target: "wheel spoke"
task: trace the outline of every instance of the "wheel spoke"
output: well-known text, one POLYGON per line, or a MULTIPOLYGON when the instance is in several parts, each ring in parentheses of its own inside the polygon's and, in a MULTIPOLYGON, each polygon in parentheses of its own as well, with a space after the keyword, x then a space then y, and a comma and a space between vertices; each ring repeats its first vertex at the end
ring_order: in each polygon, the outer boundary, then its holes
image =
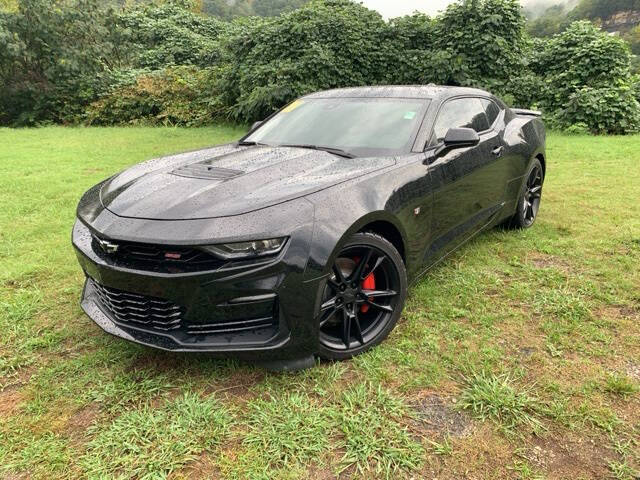
POLYGON ((364 345, 364 340, 361 327, 357 313, 357 310, 355 310, 353 320, 353 324, 355 328, 355 336, 358 341, 361 345, 364 345))
POLYGON ((373 274, 378 267, 383 263, 387 256, 381 255, 376 261, 374 265, 368 273, 367 276, 373 274))
POLYGON ((392 313, 394 309, 390 306, 385 305, 381 305, 372 301, 367 299, 366 303, 371 306, 380 310, 384 311, 388 313, 392 313))
POLYGON ((362 294, 367 297, 370 298, 393 297, 397 295, 397 292, 392 290, 362 290, 362 294))
POLYGON ((530 193, 533 194, 540 192, 542 188, 543 187, 539 185, 530 189, 530 193))
POLYGON ((336 311, 336 309, 329 309, 324 311, 321 315, 321 319, 319 323, 319 327, 321 328, 335 315, 336 311))
POLYGON ((539 203, 538 202, 534 202, 532 205, 532 218, 535 218, 537 215, 539 207, 539 203))
POLYGON ((350 347, 351 327, 351 318, 350 314, 343 310, 343 333, 342 337, 344 345, 348 348, 350 347))
POLYGON ((345 281, 344 277, 341 270, 340 269, 336 264, 334 264, 333 269, 334 275, 336 276, 336 280, 338 285, 344 283, 345 281))
POLYGON ((370 260, 373 253, 373 249, 369 248, 366 253, 361 259, 350 277, 350 279, 359 283, 365 278, 364 271, 366 267, 370 260))
POLYGON ((336 304, 336 297, 334 297, 324 302, 321 306, 321 311, 326 311, 324 310, 335 308, 336 304))

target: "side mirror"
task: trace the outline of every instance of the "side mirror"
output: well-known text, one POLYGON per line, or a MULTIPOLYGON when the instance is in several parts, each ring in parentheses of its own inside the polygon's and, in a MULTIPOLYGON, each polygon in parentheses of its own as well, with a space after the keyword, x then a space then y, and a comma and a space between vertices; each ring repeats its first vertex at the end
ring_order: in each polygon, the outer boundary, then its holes
POLYGON ((251 127, 250 131, 253 131, 260 127, 264 122, 265 121, 256 121, 251 127))
POLYGON ((444 153, 454 149, 475 146, 481 141, 476 131, 470 128, 451 128, 446 133, 443 144, 435 151, 436 158, 444 153))

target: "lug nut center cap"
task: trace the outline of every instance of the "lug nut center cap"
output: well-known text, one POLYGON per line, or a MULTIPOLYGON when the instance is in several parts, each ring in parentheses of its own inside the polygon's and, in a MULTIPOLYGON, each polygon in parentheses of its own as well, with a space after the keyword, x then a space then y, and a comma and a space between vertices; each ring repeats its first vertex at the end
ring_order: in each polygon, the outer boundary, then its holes
POLYGON ((355 301, 357 297, 357 293, 356 291, 351 289, 347 289, 342 295, 343 302, 347 304, 355 302, 355 301))

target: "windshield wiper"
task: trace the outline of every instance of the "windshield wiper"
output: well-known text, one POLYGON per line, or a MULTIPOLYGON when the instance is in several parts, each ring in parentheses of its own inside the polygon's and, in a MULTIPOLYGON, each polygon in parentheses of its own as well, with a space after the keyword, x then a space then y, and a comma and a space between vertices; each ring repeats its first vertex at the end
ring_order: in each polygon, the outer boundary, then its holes
POLYGON ((355 158, 357 157, 353 154, 341 149, 332 147, 323 146, 308 144, 281 144, 280 147, 285 147, 302 148, 323 151, 347 158, 355 158))

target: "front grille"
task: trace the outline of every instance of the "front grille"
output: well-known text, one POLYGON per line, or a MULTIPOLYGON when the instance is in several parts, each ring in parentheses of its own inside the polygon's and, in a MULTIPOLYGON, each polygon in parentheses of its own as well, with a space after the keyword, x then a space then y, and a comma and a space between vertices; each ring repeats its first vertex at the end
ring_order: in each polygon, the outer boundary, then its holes
POLYGON ((178 247, 118 241, 108 241, 109 245, 105 247, 103 242, 94 235, 92 244, 93 252, 129 267, 140 269, 173 273, 191 272, 216 269, 224 265, 224 261, 200 249, 187 247, 178 247))
POLYGON ((101 285, 96 282, 92 282, 100 302, 118 322, 138 326, 144 326, 158 330, 165 331, 178 330, 181 326, 185 309, 169 301, 157 298, 126 292, 101 285))

